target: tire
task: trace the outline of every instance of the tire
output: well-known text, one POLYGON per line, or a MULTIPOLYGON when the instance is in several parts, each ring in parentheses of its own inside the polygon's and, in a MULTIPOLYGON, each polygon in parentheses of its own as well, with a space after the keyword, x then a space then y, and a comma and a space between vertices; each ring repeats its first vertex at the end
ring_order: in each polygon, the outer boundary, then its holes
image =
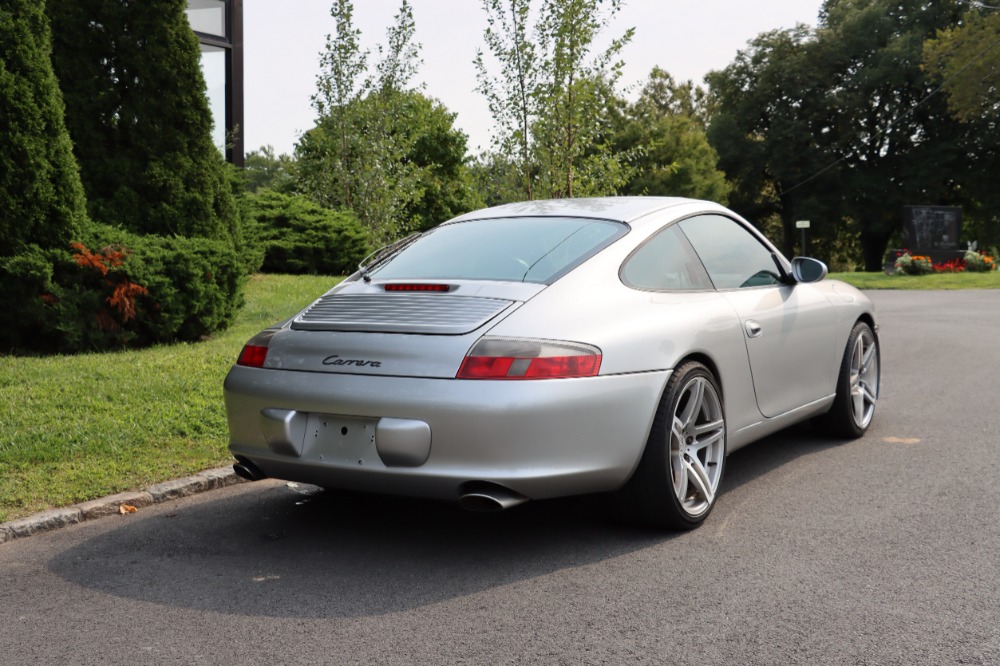
POLYGON ((838 376, 835 400, 829 412, 818 419, 817 425, 829 434, 848 439, 855 439, 863 436, 871 424, 879 394, 880 380, 880 350, 878 340, 868 323, 858 322, 854 327, 848 340, 838 376))
POLYGON ((688 362, 677 368, 671 376, 661 399, 642 458, 631 479, 618 494, 618 505, 624 519, 679 530, 688 530, 701 525, 714 506, 724 469, 726 448, 726 429, 724 407, 717 381, 708 368, 697 362, 688 362))

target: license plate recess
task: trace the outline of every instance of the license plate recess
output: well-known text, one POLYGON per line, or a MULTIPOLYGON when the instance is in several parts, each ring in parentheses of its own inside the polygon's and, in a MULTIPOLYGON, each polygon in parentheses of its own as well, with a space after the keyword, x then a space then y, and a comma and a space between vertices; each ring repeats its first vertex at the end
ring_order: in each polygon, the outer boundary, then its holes
POLYGON ((384 467, 377 453, 375 442, 375 436, 378 419, 350 416, 310 413, 307 422, 304 446, 304 456, 326 463, 360 466, 374 465, 384 467))

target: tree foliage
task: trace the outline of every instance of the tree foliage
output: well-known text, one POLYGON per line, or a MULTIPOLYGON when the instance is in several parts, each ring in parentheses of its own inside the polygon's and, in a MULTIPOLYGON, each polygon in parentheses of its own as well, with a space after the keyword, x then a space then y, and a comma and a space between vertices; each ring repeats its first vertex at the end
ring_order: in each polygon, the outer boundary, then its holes
POLYGON ((617 58, 634 33, 631 29, 595 54, 595 42, 621 8, 620 0, 543 0, 536 11, 529 0, 482 0, 488 23, 484 38, 491 57, 500 67, 492 74, 485 54, 479 51, 475 60, 480 91, 486 98, 496 126, 490 169, 503 168, 507 185, 499 188, 504 198, 564 197, 612 194, 628 179, 629 171, 624 159, 613 150, 608 125, 621 65, 617 58))
POLYGON ((778 216, 783 230, 784 251, 791 255, 795 219, 809 219, 814 207, 822 206, 822 193, 836 191, 827 181, 822 189, 801 184, 833 160, 827 147, 821 143, 830 131, 820 92, 823 74, 812 61, 809 49, 815 37, 806 26, 763 33, 749 43, 725 70, 707 76, 715 109, 708 128, 708 139, 719 155, 719 168, 726 173, 732 187, 729 203, 750 220, 761 221, 778 216))
POLYGON ((91 216, 96 220, 146 233, 240 240, 238 212, 224 172, 222 156, 211 140, 211 119, 200 62, 199 44, 185 16, 186 0, 49 0, 47 6, 54 37, 52 60, 66 103, 66 122, 72 137, 91 216))
POLYGON ((961 3, 954 1, 928 3, 917 0, 827 0, 817 31, 802 27, 760 35, 727 69, 708 76, 716 108, 710 126, 710 139, 720 155, 720 164, 734 182, 733 204, 748 214, 773 212, 782 218, 785 249, 790 250, 795 219, 814 219, 814 228, 831 243, 848 222, 856 226, 867 270, 880 270, 888 241, 901 226, 903 205, 916 203, 958 205, 968 202, 962 181, 991 162, 968 160, 974 148, 983 159, 994 159, 983 138, 953 120, 940 96, 932 95, 936 84, 921 66, 924 41, 940 30, 955 26, 962 16, 961 3))
MULTIPOLYGON (((379 172, 390 175, 406 171, 406 179, 381 181, 362 179, 351 173, 340 174, 332 155, 338 142, 336 125, 331 120, 323 119, 303 136, 296 148, 298 185, 316 201, 325 207, 353 210, 366 229, 373 245, 379 245, 407 230, 430 228, 456 215, 481 205, 466 163, 467 136, 454 126, 455 115, 437 101, 413 90, 394 94, 392 119, 384 130, 398 149, 405 148, 398 156, 399 168, 391 173, 385 165, 376 164, 362 173, 379 172), (372 206, 362 207, 363 200, 381 204, 380 209, 387 215, 385 224, 380 225, 371 217, 372 206), (350 206, 342 196, 337 184, 349 179, 356 181, 350 206), (406 186, 406 191, 384 192, 380 188, 406 186)), ((364 153, 368 138, 361 124, 349 134, 349 141, 357 146, 359 157, 354 168, 363 170, 373 156, 364 153)), ((371 94, 354 103, 351 113, 358 113, 358 117, 382 113, 372 108, 376 101, 371 94)))
POLYGON ((948 96, 949 108, 962 121, 970 122, 990 117, 995 118, 1000 114, 1000 13, 992 12, 971 11, 964 16, 961 24, 940 31, 924 45, 924 61, 931 74, 940 81, 948 96))
POLYGON ((8 257, 23 251, 29 243, 45 247, 66 247, 85 222, 85 202, 71 143, 63 119, 63 103, 49 57, 51 38, 47 21, 39 3, 32 0, 9 0, 0 7, 0 257, 8 257))
POLYGON ((256 192, 263 189, 268 189, 285 193, 294 193, 297 183, 296 162, 294 158, 286 154, 277 155, 272 146, 268 145, 246 153, 244 160, 244 166, 241 172, 242 187, 249 192, 256 192))
POLYGON ((706 93, 689 81, 678 84, 665 70, 654 68, 634 104, 623 103, 614 124, 614 148, 620 154, 629 155, 633 169, 629 179, 620 190, 621 194, 637 195, 682 196, 726 203, 730 187, 723 172, 717 168, 718 156, 707 140, 704 123, 706 93))

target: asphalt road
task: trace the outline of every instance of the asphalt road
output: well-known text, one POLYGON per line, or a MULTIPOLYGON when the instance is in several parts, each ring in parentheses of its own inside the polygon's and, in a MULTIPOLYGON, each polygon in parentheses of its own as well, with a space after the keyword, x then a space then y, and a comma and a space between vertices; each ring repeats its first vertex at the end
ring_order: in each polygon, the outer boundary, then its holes
POLYGON ((831 442, 804 426, 762 441, 731 456, 717 508, 703 527, 688 534, 667 534, 616 524, 593 497, 536 503, 499 515, 466 514, 447 504, 324 493, 271 481, 241 485, 141 510, 135 515, 97 520, 0 545, 0 664, 490 664, 501 663, 778 664, 1000 664, 1000 293, 993 292, 873 292, 882 326, 884 385, 876 420, 865 439, 848 443, 831 442))

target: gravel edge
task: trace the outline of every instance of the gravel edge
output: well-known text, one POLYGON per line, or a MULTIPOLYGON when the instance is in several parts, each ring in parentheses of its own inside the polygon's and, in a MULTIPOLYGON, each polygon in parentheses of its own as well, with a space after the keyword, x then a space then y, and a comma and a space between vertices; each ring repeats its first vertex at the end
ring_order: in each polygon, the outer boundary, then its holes
POLYGON ((133 507, 137 510, 152 505, 239 483, 246 481, 237 476, 231 466, 202 471, 194 475, 153 485, 141 491, 120 493, 62 508, 44 511, 34 515, 0 524, 0 544, 85 521, 122 513, 122 506, 133 507))

